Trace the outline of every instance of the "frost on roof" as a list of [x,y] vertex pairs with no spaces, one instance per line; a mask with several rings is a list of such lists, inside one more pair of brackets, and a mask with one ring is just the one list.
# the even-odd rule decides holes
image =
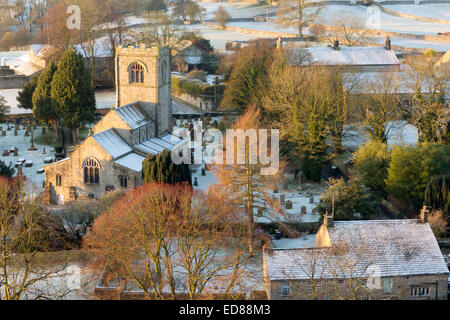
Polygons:
[[129,125],[132,130],[147,123],[151,121],[149,117],[142,109],[136,101],[135,103],[129,104],[115,109],[115,112]]
[[312,63],[316,63],[330,65],[398,65],[399,62],[395,54],[392,50],[387,50],[383,47],[339,47],[339,51],[329,47],[310,47],[305,49],[293,48],[291,49],[294,53],[299,50],[305,50],[311,54]]
[[[335,221],[333,227],[328,229],[332,247],[342,244],[348,245],[348,256],[363,270],[371,266],[377,267],[381,277],[390,276],[433,274],[444,274],[449,272],[438,245],[429,225],[421,223],[417,220],[375,220],[371,221]],[[307,265],[312,265],[313,259],[324,264],[329,256],[324,254],[327,249],[323,248],[313,248],[315,249],[273,250],[272,254],[265,253],[266,263],[271,280],[292,279],[309,279]],[[324,270],[322,277],[330,277],[328,270]]]
[[165,149],[171,151],[177,146],[184,142],[184,140],[174,135],[170,134],[166,134],[165,136],[159,137],[155,137],[147,140],[141,143],[134,146],[139,150],[146,153],[157,154],[161,152]]
[[94,140],[110,155],[115,159],[128,153],[132,151],[132,150],[125,141],[123,141],[121,137],[112,129],[109,129],[93,135]]
[[131,153],[127,155],[119,159],[118,159],[114,161],[120,165],[121,165],[137,172],[141,172],[142,170],[142,163],[145,159],[146,158],[142,156],[135,153]]

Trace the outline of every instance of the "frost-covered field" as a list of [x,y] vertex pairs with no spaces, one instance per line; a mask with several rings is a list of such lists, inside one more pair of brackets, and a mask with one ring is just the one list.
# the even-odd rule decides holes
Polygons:
[[435,35],[439,32],[444,32],[450,30],[448,25],[432,23],[408,19],[398,17],[380,11],[377,7],[373,6],[368,7],[360,5],[327,5],[320,11],[320,18],[323,24],[330,24],[330,22],[334,17],[342,15],[343,12],[352,14],[362,19],[368,29],[377,29],[392,32],[408,33],[422,35]]
[[436,18],[441,19],[446,19],[450,20],[450,4],[423,4],[419,5],[383,5],[385,8],[401,12],[402,13],[414,15],[424,17]]
[[227,2],[218,3],[212,2],[202,2],[198,4],[200,4],[205,10],[205,15],[202,17],[205,19],[214,19],[214,13],[218,8],[220,6],[224,7],[233,19],[240,18],[248,18],[257,15],[269,13],[274,12],[278,9],[273,6],[252,4],[244,2],[229,3]]

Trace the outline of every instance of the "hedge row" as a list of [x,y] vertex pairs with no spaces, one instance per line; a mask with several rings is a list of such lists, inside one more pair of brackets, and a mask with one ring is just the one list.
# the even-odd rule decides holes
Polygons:
[[201,84],[195,82],[172,77],[171,81],[172,87],[172,92],[176,94],[188,94],[192,96],[199,97],[207,96],[214,97],[215,93],[220,98],[223,94],[226,85],[221,84],[217,85]]

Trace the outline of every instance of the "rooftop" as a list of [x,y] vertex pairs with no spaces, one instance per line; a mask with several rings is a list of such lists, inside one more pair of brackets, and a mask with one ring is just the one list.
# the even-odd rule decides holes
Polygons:
[[130,104],[122,106],[113,110],[129,125],[132,130],[152,121],[150,118],[141,107],[138,102],[135,102]]
[[272,254],[265,252],[265,257],[269,274],[271,280],[294,279],[310,279],[312,266],[316,260],[315,267],[323,266],[315,271],[317,277],[320,273],[323,278],[331,277],[327,263],[330,258],[330,249],[341,244],[347,245],[349,249],[345,258],[359,266],[362,275],[367,275],[368,269],[375,267],[381,277],[432,274],[445,274],[449,272],[435,238],[428,223],[422,223],[418,220],[359,220],[357,221],[335,221],[333,227],[328,229],[332,247],[328,248],[295,249],[281,250],[274,249]]
[[95,141],[114,159],[121,157],[132,151],[131,147],[116,133],[114,129],[108,129],[98,133],[92,136]]
[[387,50],[383,47],[339,47],[338,51],[330,47],[310,47],[305,49],[295,48],[291,49],[294,53],[299,50],[305,50],[311,54],[312,63],[330,65],[354,65],[358,66],[369,65],[399,65],[399,62],[395,54],[392,50]]

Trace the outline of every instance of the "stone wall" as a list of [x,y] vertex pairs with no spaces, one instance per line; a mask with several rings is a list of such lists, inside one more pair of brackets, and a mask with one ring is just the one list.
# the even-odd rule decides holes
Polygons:
[[[116,78],[117,106],[122,106],[133,102],[140,101],[145,102],[141,104],[145,111],[156,121],[157,133],[159,136],[171,130],[171,116],[170,73],[170,55],[169,48],[165,47],[161,48],[155,47],[148,48],[144,44],[139,47],[118,47],[116,61]],[[138,63],[144,66],[144,83],[130,83],[129,70],[134,63]]]
[[[45,166],[46,185],[48,184],[51,188],[51,203],[63,203],[74,200],[71,195],[74,191],[77,198],[85,198],[91,196],[97,198],[104,194],[107,189],[111,187],[115,189],[120,189],[119,175],[126,175],[128,178],[128,188],[139,185],[141,182],[140,174],[134,171],[114,163],[112,157],[102,149],[92,137],[89,137],[81,143],[70,156],[70,159],[61,161]],[[99,184],[85,184],[82,165],[84,161],[91,156],[100,163],[99,180]],[[62,186],[56,186],[56,174],[62,175]]]
[[[400,276],[392,277],[392,288],[391,292],[384,292],[384,282],[386,278],[381,278],[381,288],[377,289],[360,289],[358,299],[370,299],[374,300],[383,299],[408,300],[447,300],[447,274],[442,275],[428,275]],[[313,292],[310,280],[296,280],[288,281],[290,288],[291,294],[287,296],[282,296],[282,288],[286,281],[273,281],[267,282],[269,278],[266,278],[265,287],[269,299],[274,300],[306,300],[310,299]],[[340,299],[335,287],[335,283],[342,294],[347,297],[351,297],[352,293],[345,284],[341,284],[337,279],[325,279],[321,281],[314,281],[317,286],[316,292],[319,299]],[[421,297],[411,297],[411,287],[425,287],[429,288],[429,295]]]

